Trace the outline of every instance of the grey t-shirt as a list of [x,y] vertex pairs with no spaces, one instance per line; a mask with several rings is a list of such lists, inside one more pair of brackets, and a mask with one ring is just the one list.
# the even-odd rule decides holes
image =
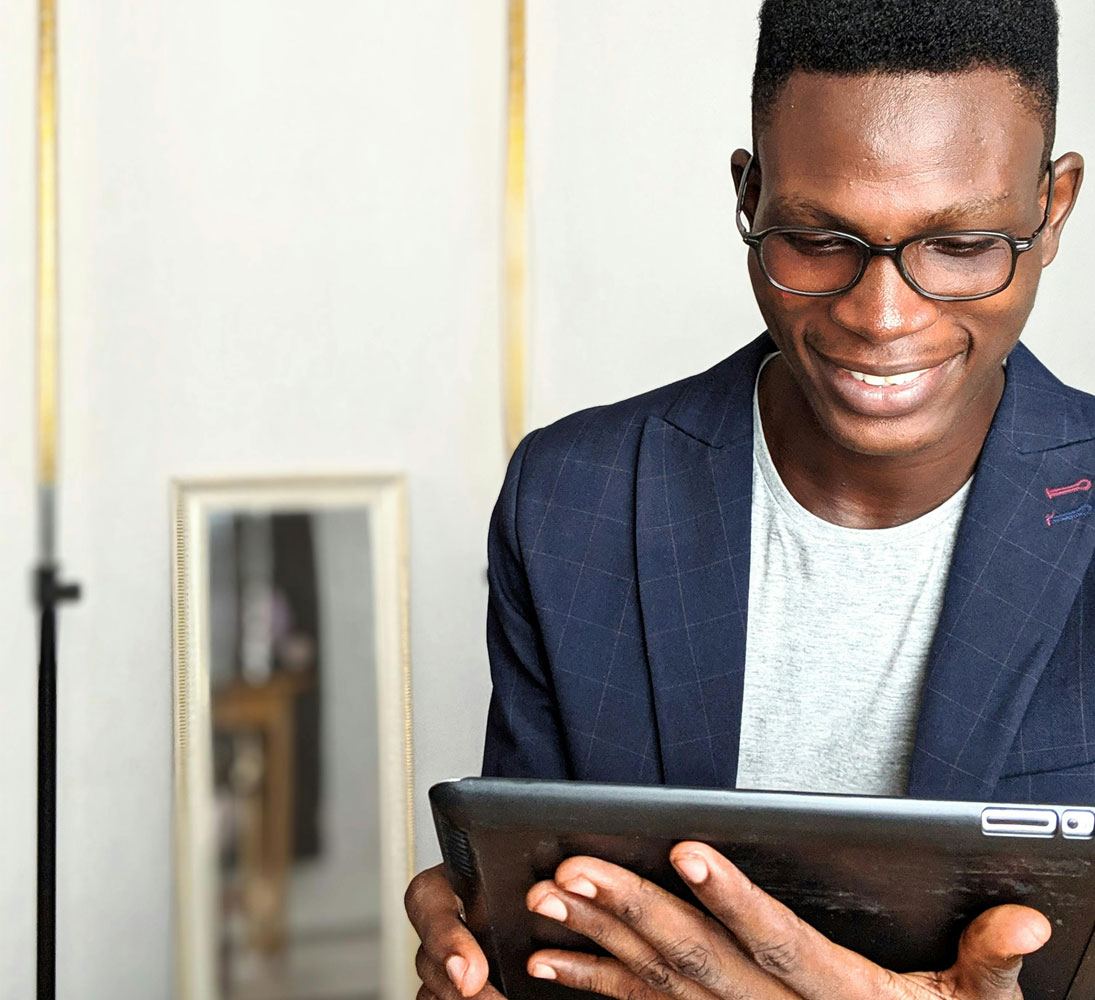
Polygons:
[[749,607],[738,787],[884,795],[904,795],[928,654],[939,615],[954,545],[970,482],[937,508],[910,522],[887,529],[853,529],[826,522],[799,505],[781,481],[766,444],[754,393],[754,450]]

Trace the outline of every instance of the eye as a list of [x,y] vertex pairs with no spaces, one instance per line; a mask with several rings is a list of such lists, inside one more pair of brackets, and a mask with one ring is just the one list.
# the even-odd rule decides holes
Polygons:
[[781,233],[782,240],[793,250],[800,254],[812,256],[823,256],[847,251],[853,247],[847,240],[831,234],[802,231]]
[[975,257],[1000,251],[1006,245],[997,237],[974,234],[953,234],[948,236],[929,239],[922,241],[921,246],[928,252],[951,257]]

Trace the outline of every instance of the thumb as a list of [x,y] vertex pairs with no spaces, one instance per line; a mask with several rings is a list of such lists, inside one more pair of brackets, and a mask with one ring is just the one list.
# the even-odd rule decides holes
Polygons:
[[958,959],[951,971],[956,987],[956,997],[966,1000],[1020,1000],[1021,994],[1017,981],[1022,965],[1022,958],[1042,947],[1050,937],[1052,929],[1048,919],[1034,909],[1017,905],[1004,905],[986,911],[966,928],[959,943]]

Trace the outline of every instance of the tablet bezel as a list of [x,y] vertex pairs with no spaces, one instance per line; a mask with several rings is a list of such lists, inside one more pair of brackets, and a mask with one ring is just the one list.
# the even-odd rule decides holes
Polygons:
[[[726,840],[727,823],[751,825],[756,837],[776,831],[791,842],[805,843],[811,838],[857,838],[875,848],[886,842],[898,853],[918,844],[938,853],[981,850],[993,855],[1031,859],[1031,863],[1057,858],[1081,860],[1086,888],[1095,908],[1095,840],[1064,840],[1059,827],[1055,837],[984,836],[980,822],[985,809],[1052,810],[1060,817],[1069,807],[998,803],[978,803],[783,792],[741,791],[489,778],[468,778],[435,785],[429,793],[453,887],[464,900],[470,926],[480,937],[492,961],[492,974],[506,980],[502,992],[512,1000],[530,1000],[559,995],[557,986],[530,979],[523,972],[524,957],[511,955],[515,920],[530,926],[543,919],[527,913],[514,878],[523,868],[528,883],[547,874],[542,868],[554,838],[639,837],[662,843],[684,839]],[[1079,956],[1070,952],[1073,972],[1072,984],[1056,1000],[1088,1000],[1095,995],[1095,915]],[[495,871],[494,881],[510,881],[502,890],[477,862],[482,849],[513,855],[485,865]],[[1035,984],[1027,984],[1028,995],[1040,997]],[[750,836],[737,827],[731,839]],[[542,853],[534,864],[529,854]],[[498,923],[510,929],[500,934]]]

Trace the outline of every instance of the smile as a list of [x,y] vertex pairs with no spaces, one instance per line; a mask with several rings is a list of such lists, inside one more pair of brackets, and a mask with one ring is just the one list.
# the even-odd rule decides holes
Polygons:
[[957,373],[961,356],[956,356],[925,366],[925,358],[874,366],[874,371],[863,371],[849,365],[850,359],[841,359],[843,363],[814,351],[814,356],[820,363],[816,370],[829,392],[847,409],[866,417],[877,418],[907,417],[936,400]]
[[931,370],[930,368],[921,369],[881,376],[845,369],[854,379],[872,386],[899,386],[906,385],[919,378]]

